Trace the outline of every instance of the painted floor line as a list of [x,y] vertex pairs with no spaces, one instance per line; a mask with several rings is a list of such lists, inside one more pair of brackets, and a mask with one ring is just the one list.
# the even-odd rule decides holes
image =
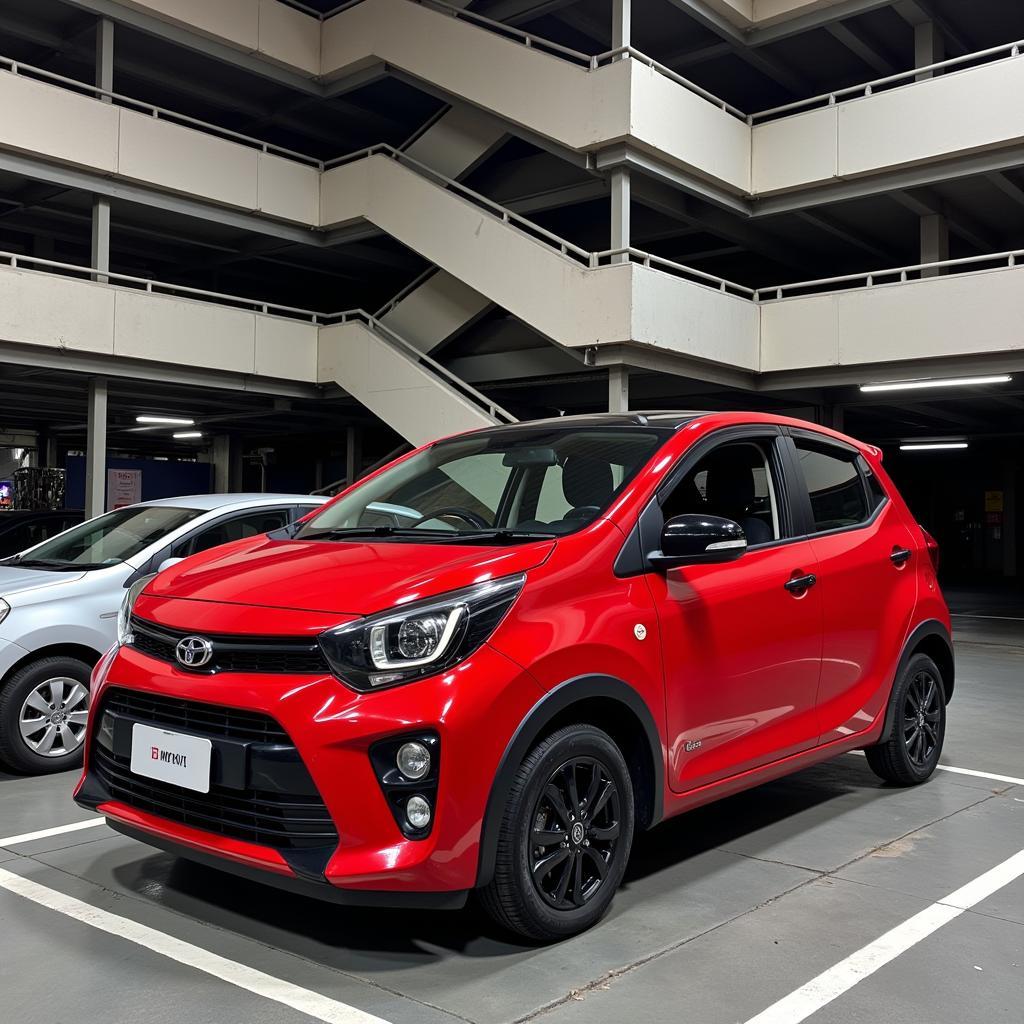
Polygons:
[[978,619],[999,621],[1018,622],[1024,622],[1024,618],[1020,617],[996,615],[976,613],[951,613],[951,618],[955,619],[960,618]]
[[1024,786],[1024,778],[1020,778],[981,771],[939,764],[936,769],[953,773],[983,778],[1011,784]]
[[98,817],[80,821],[4,838],[0,838],[0,848],[72,832],[105,824],[105,817]]
[[76,898],[54,890],[0,867],[0,888],[97,929],[145,948],[261,997],[272,1000],[328,1024],[389,1024],[381,1018],[344,1003],[241,964],[132,920],[93,906]]
[[892,929],[748,1020],[745,1024],[798,1024],[851,989],[857,984],[975,905],[1024,874],[1024,849]]

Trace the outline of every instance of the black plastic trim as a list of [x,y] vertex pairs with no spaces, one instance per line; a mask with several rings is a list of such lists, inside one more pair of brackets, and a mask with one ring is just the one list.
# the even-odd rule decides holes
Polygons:
[[640,827],[649,828],[657,824],[663,816],[664,788],[664,767],[661,738],[651,711],[639,694],[629,684],[615,677],[593,674],[576,677],[563,682],[541,698],[524,718],[506,746],[493,781],[482,826],[476,886],[488,885],[493,876],[500,826],[514,778],[527,754],[549,724],[560,714],[575,704],[596,697],[617,701],[634,713],[643,728],[651,761],[653,784],[650,813],[646,821],[637,823]]
[[203,852],[108,817],[107,824],[111,829],[131,838],[183,858],[248,880],[319,900],[347,906],[410,909],[461,909],[467,901],[468,890],[461,890],[436,892],[368,890],[360,890],[339,888],[322,879],[315,881],[308,877],[292,877],[238,863],[216,855]]
[[[955,677],[955,655],[950,634],[942,622],[938,620],[927,620],[917,626],[904,643],[903,649],[889,688],[889,694],[921,641],[930,636],[938,636],[947,647],[951,664],[954,670],[950,677],[942,680],[948,705],[953,693]],[[890,700],[879,742],[886,742],[891,735],[895,710]]]

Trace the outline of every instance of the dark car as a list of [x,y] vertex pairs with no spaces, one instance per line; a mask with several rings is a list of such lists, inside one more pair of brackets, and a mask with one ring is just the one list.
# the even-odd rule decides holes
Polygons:
[[15,510],[0,512],[0,557],[6,557],[39,543],[82,522],[84,518],[84,512],[79,509],[60,509],[43,511]]

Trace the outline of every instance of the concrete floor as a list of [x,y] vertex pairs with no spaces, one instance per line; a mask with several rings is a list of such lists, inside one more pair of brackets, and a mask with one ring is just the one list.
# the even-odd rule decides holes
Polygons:
[[[912,915],[1024,848],[1024,786],[943,771],[917,790],[882,787],[859,755],[848,756],[684,816],[640,838],[611,914],[593,932],[542,950],[511,944],[477,911],[447,914],[345,910],[292,897],[189,864],[97,827],[0,848],[0,868],[68,896],[336,1001],[318,1019],[369,1024],[361,1010],[392,1023],[646,1021],[744,1022]],[[0,990],[3,1020],[16,1024],[156,1022],[308,1024],[312,1017],[0,888]],[[813,1014],[814,1023],[1024,1022],[1024,880],[1023,876],[1000,889]],[[1021,778],[1024,770],[1024,621],[958,617],[958,692],[951,706],[944,764]],[[0,837],[21,834],[85,818],[69,799],[73,775],[28,779],[0,775]]]

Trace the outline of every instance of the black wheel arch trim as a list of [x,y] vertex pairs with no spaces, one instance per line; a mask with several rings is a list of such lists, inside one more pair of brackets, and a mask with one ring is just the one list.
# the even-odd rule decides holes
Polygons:
[[650,811],[643,822],[637,821],[638,828],[650,828],[657,824],[663,816],[664,786],[664,768],[661,738],[651,710],[637,691],[623,680],[608,675],[588,674],[566,680],[541,697],[520,723],[506,747],[498,766],[488,799],[481,830],[476,887],[488,885],[493,876],[499,833],[508,795],[517,771],[536,740],[557,717],[574,705],[596,698],[618,702],[632,712],[641,724],[651,762],[653,786]]
[[[948,656],[948,665],[939,667],[943,670],[942,682],[947,705],[951,699],[954,690],[955,672],[955,660],[951,636],[948,629],[940,620],[926,620],[916,627],[905,641],[890,690],[890,698],[893,688],[905,669],[910,659],[917,652],[923,640],[933,637],[938,638],[943,645]],[[895,710],[890,700],[879,742],[886,742],[891,737]],[[948,679],[945,671],[948,667]]]

